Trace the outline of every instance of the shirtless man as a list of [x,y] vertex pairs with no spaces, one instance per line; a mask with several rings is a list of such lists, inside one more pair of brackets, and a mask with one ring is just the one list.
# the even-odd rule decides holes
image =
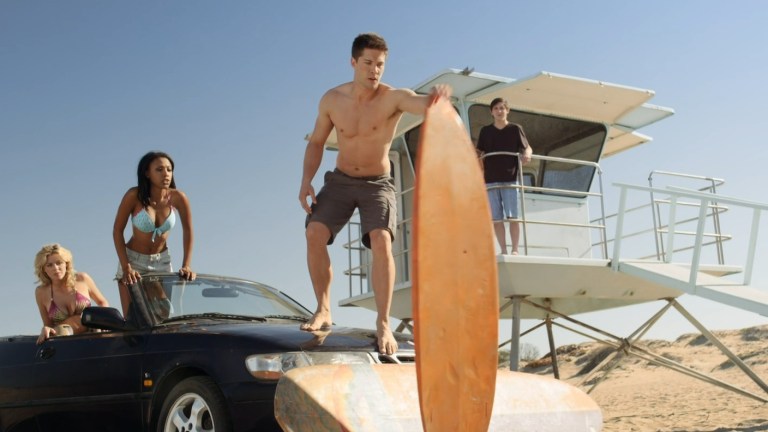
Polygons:
[[[353,80],[327,91],[320,101],[314,129],[306,148],[299,199],[307,214],[306,229],[308,267],[318,305],[315,313],[309,321],[301,325],[301,330],[314,331],[329,327],[332,323],[330,308],[330,290],[332,271],[327,245],[332,243],[335,236],[351,217],[357,205],[360,212],[364,245],[372,250],[372,283],[377,309],[376,323],[379,353],[393,355],[398,347],[390,328],[389,319],[395,272],[392,244],[396,227],[395,186],[391,176],[388,155],[397,124],[404,112],[423,115],[428,107],[440,97],[450,98],[451,90],[449,86],[435,86],[429,95],[417,95],[409,89],[397,89],[380,82],[388,53],[386,42],[378,34],[359,34],[353,43],[351,63],[354,73]],[[317,197],[311,183],[321,163],[326,140],[335,127],[337,135],[338,151],[335,170],[326,173],[324,185]]]

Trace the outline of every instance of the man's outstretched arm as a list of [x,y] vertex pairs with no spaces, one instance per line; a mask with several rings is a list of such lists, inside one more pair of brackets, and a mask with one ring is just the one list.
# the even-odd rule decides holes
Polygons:
[[401,111],[419,115],[424,115],[428,107],[435,103],[438,99],[443,98],[449,99],[452,93],[452,89],[449,85],[443,84],[438,84],[432,88],[428,95],[419,95],[409,89],[399,89],[398,92],[403,92],[403,95],[398,107]]

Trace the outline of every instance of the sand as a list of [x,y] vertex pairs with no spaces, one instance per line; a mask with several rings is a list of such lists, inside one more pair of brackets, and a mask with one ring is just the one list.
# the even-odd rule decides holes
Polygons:
[[[604,424],[603,432],[645,431],[682,432],[768,431],[768,404],[735,393],[633,357],[625,357],[612,372],[591,391],[590,395],[602,409]],[[657,354],[767,399],[768,393],[755,383],[712,344],[699,334],[686,334],[673,341],[644,341],[639,345]],[[768,383],[768,325],[738,330],[715,332],[716,336],[733,352],[747,364],[760,379]],[[597,342],[592,342],[558,348],[561,378],[587,391],[589,386],[579,385],[589,373],[584,371],[594,367],[605,346]],[[525,371],[551,375],[551,364],[545,359],[523,363]]]

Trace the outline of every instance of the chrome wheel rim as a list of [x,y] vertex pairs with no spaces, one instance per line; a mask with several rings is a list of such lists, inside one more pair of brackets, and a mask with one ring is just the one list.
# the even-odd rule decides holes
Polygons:
[[195,393],[188,393],[179,397],[174,403],[170,410],[165,422],[164,432],[214,432],[214,425],[210,408],[204,399]]

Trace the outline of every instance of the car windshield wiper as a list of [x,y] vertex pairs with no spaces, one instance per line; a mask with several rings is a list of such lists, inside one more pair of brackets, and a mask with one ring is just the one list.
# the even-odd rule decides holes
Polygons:
[[259,317],[261,318],[270,319],[282,319],[298,321],[305,322],[309,320],[309,317],[296,315],[288,315],[273,314],[269,315],[265,315]]
[[264,322],[267,320],[265,317],[261,317],[244,315],[230,314],[218,313],[208,312],[210,313],[190,314],[172,317],[167,319],[163,320],[164,323],[187,320],[191,319],[200,318],[220,319],[229,320],[236,320],[255,321]]

